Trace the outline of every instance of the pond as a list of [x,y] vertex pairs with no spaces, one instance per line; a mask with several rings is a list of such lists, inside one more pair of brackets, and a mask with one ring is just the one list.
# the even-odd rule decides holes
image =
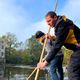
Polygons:
[[[28,66],[29,67],[25,66],[20,66],[10,67],[0,66],[0,80],[27,80],[27,78],[31,73],[34,69],[32,69],[32,68]],[[38,80],[50,80],[50,78],[48,74],[47,70],[42,71],[44,70],[40,70],[39,73]],[[31,78],[28,80],[34,80],[35,76],[35,74],[33,74]],[[64,80],[69,80],[65,78]]]
[[[4,67],[0,67],[0,80],[27,80],[27,78],[31,73],[34,69],[33,69],[26,67],[27,68],[23,67],[6,67],[2,66]],[[49,80],[47,79],[48,75],[48,74],[46,70],[44,71],[40,71],[39,74],[38,80]],[[28,80],[34,80],[35,76],[35,74],[33,74],[31,78]],[[36,72],[35,71],[35,73],[36,73]]]

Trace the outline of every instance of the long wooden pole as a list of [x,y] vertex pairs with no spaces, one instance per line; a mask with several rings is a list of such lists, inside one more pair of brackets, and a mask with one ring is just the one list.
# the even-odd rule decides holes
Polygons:
[[[38,67],[36,67],[29,76],[29,77],[25,79],[27,80],[31,79],[30,78],[35,72],[37,70],[35,78],[35,80],[37,79],[39,71],[40,70],[36,68]],[[44,42],[42,51],[39,62],[41,62],[43,57],[44,52],[47,40],[47,36],[46,34],[46,38]],[[48,34],[49,34],[51,27],[49,27]]]
[[[42,62],[42,60],[44,52],[46,46],[47,40],[47,36],[46,34],[46,38],[44,42],[42,52],[40,57],[40,61],[38,62]],[[39,72],[39,69],[37,69],[36,75],[34,80],[37,80]],[[51,26],[50,28],[49,26],[48,35],[50,32]]]
[[37,69],[37,66],[28,77],[28,78],[25,79],[28,80],[29,80],[32,75],[34,74]]
[[[40,63],[43,57],[44,50],[47,42],[47,37],[46,38],[43,46],[42,55],[41,53]],[[35,80],[37,80],[39,72],[39,69],[37,69],[36,76],[35,75]],[[54,10],[55,13],[58,5],[58,0],[56,0],[56,4]],[[51,27],[49,27],[48,34],[50,31]]]
[[[33,75],[36,70],[37,70],[35,78],[35,80],[37,80],[38,75],[39,71],[39,69],[35,68],[28,78],[26,79],[29,80],[29,78]],[[55,13],[58,5],[58,0],[56,0],[56,4],[54,10]],[[43,56],[44,49],[43,48],[42,53],[40,60],[41,58],[40,62],[42,59],[41,59]],[[46,38],[44,43],[46,44],[47,40],[47,38]],[[48,32],[49,34],[50,31],[50,27]],[[45,44],[44,47],[46,46]]]

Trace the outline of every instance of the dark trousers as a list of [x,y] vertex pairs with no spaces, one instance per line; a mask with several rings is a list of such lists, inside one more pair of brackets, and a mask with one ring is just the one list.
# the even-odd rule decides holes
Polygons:
[[69,80],[80,80],[80,50],[76,51],[72,54],[68,68],[68,74]]

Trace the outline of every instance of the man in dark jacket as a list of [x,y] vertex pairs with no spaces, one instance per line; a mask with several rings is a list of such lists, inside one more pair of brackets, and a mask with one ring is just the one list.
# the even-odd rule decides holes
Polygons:
[[37,67],[41,69],[43,69],[55,56],[61,48],[63,45],[68,49],[70,49],[74,51],[74,52],[71,57],[68,69],[68,74],[69,80],[80,80],[80,30],[72,21],[68,19],[64,16],[57,16],[55,12],[51,11],[50,12],[49,11],[45,17],[47,23],[50,27],[54,27],[55,29],[56,40],[55,43],[54,48],[50,50],[52,51],[49,52],[49,54],[45,60],[44,62],[41,62],[37,64]]
[[[49,66],[48,71],[50,75],[51,80],[63,80],[63,69],[62,65],[63,59],[63,54],[62,50],[60,50],[53,60],[50,62],[48,66]],[[55,41],[56,37],[54,36],[48,35],[48,37],[45,50],[46,50],[47,54],[43,59],[43,62],[49,54],[49,53],[54,46]],[[46,34],[41,31],[37,31],[35,35],[37,40],[38,40],[38,43],[39,41],[42,45],[44,42]]]

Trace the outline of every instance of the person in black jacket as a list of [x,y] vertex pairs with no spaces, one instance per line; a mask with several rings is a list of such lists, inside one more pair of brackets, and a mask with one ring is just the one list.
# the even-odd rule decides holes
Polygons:
[[56,38],[54,48],[50,50],[52,51],[49,52],[49,54],[46,58],[44,62],[40,62],[37,64],[37,68],[43,69],[47,64],[51,62],[52,58],[53,60],[55,56],[56,55],[63,45],[68,49],[74,50],[73,51],[74,53],[72,54],[70,60],[68,70],[68,76],[69,80],[80,80],[80,29],[69,19],[64,16],[57,16],[57,14],[55,12],[51,11],[47,13],[45,17],[47,23],[50,27],[54,27],[55,28],[55,32]]
[[[49,63],[48,68],[49,69],[47,69],[50,75],[50,79],[53,80],[63,80],[64,79],[63,70],[62,61],[63,63],[63,57],[64,57],[62,49],[61,49],[51,62]],[[48,37],[45,49],[47,53],[47,55],[45,55],[44,59],[43,57],[43,62],[49,54],[50,51],[54,46],[55,41],[56,37],[51,35],[48,35]],[[40,43],[43,44],[46,37],[45,38],[46,34],[45,33],[41,31],[37,31],[35,35],[36,40]]]

